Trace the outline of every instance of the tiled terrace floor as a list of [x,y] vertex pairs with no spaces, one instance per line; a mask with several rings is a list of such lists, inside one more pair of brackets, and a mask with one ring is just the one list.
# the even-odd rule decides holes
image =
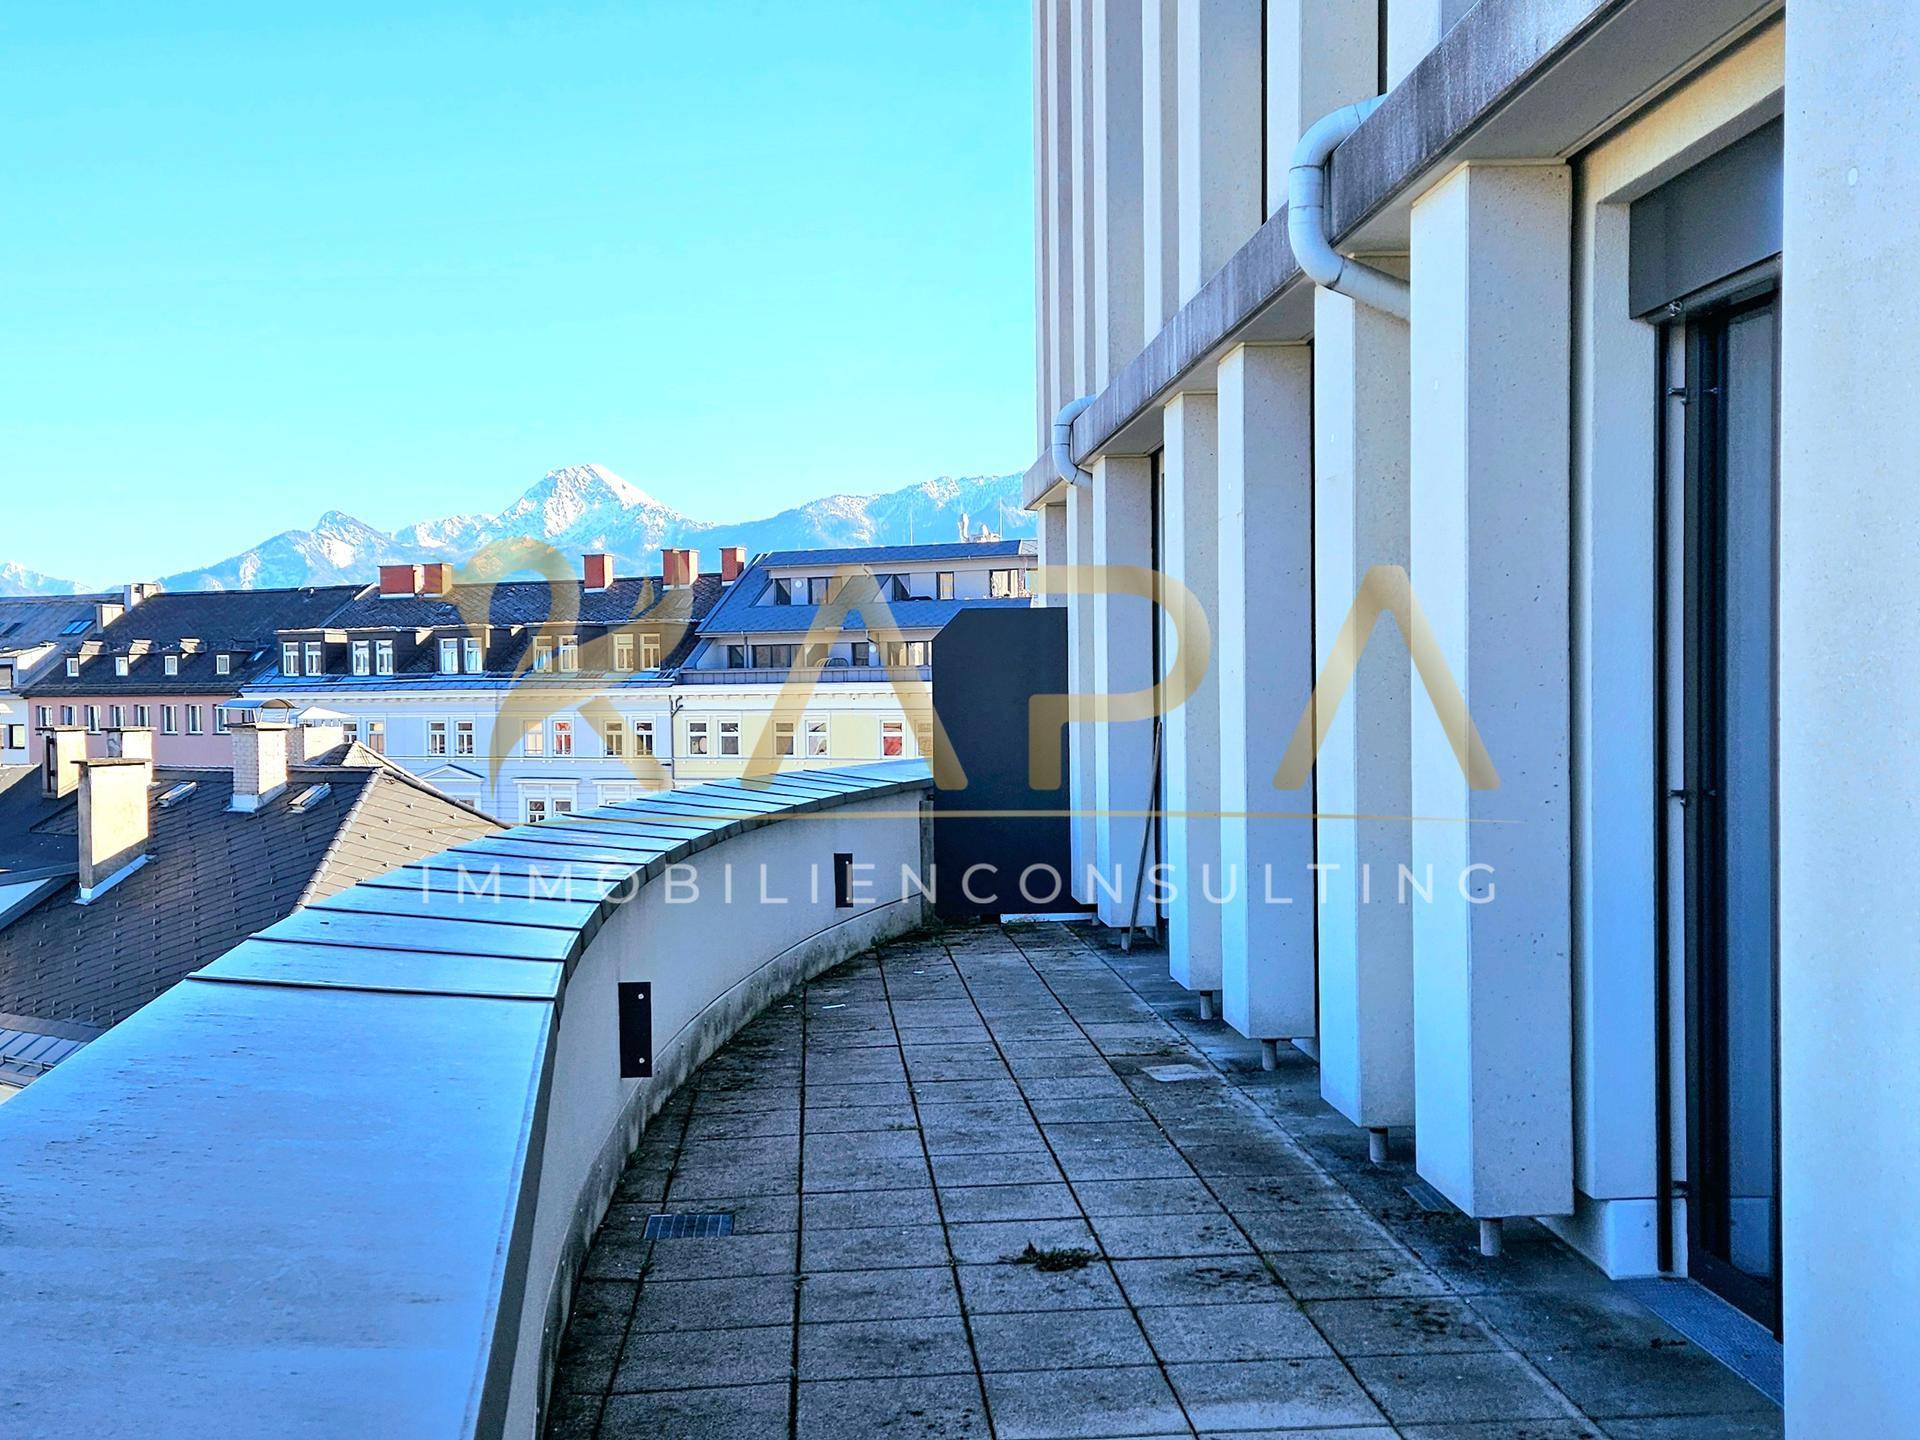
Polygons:
[[[557,1378],[552,1435],[570,1440],[823,1440],[1306,1435],[1325,1440],[1572,1440],[1740,1440],[1780,1434],[1779,1411],[1530,1223],[1509,1224],[1507,1255],[1481,1259],[1470,1221],[1425,1213],[1409,1199],[1405,1148],[1381,1169],[1366,1164],[1365,1137],[1319,1102],[1312,1063],[1285,1048],[1279,1072],[1262,1073],[1257,1048],[1216,1024],[1201,1024],[1156,951],[1123,956],[1071,926],[961,928],[901,942],[840,967],[756,1022],[696,1076],[649,1131],[593,1251]],[[732,1211],[738,1233],[717,1239],[643,1240],[648,1214]],[[1013,1260],[1028,1247],[1086,1252],[1083,1267],[1049,1272]]]

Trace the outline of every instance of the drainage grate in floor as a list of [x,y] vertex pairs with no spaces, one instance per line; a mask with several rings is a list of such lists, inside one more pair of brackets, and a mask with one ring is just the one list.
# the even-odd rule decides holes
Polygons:
[[1415,1179],[1403,1187],[1412,1200],[1424,1212],[1434,1214],[1455,1214],[1455,1207],[1436,1190],[1423,1180]]
[[1782,1347],[1766,1329],[1739,1310],[1693,1281],[1681,1279],[1648,1278],[1614,1281],[1615,1286],[1646,1307],[1778,1405],[1784,1404]]
[[730,1236],[734,1229],[734,1215],[730,1212],[684,1214],[658,1214],[650,1216],[646,1222],[644,1237],[649,1240],[665,1240],[695,1238],[714,1238]]
[[1210,1070],[1190,1064],[1168,1064],[1142,1067],[1142,1073],[1158,1082],[1171,1083],[1211,1079],[1213,1074]]

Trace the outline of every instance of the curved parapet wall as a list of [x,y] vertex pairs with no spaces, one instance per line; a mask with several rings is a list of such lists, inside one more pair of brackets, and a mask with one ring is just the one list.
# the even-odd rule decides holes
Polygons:
[[[240,945],[97,1040],[0,1110],[0,1427],[8,1435],[533,1437],[579,1261],[643,1125],[691,1070],[793,983],[924,919],[926,766],[894,763],[678,790],[487,836],[327,898]],[[620,1078],[618,984],[651,981],[653,1075]]]

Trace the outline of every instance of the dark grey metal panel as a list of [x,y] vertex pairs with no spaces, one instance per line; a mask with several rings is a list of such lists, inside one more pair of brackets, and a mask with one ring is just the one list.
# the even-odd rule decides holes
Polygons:
[[1629,308],[1640,317],[1782,253],[1783,153],[1784,121],[1776,120],[1704,160],[1633,203],[1630,212]]
[[[936,912],[948,919],[1077,909],[1068,892],[1069,842],[1066,735],[1059,735],[1061,787],[1037,791],[1029,785],[1028,716],[1033,696],[1068,692],[1066,609],[1052,608],[965,611],[942,630],[934,647],[933,704],[968,781],[964,789],[933,791]],[[962,892],[962,875],[978,864],[992,869],[976,873],[971,889],[982,899],[970,899]],[[1023,895],[1020,878],[1037,866],[1030,877]]]

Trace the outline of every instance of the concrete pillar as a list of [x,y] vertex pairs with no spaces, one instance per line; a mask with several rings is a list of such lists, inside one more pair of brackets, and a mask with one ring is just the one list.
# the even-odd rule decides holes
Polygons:
[[1095,234],[1100,222],[1095,206],[1095,151],[1103,120],[1094,112],[1094,75],[1097,61],[1092,49],[1094,0],[1069,0],[1070,7],[1067,63],[1071,128],[1073,232],[1071,242],[1072,283],[1075,300],[1075,326],[1073,336],[1073,396],[1093,390],[1095,317],[1093,303]]
[[[1102,922],[1113,927],[1129,923],[1147,812],[1153,805],[1151,720],[1092,725],[1094,737],[1095,802],[1098,809],[1092,859],[1102,877],[1092,893]],[[1152,566],[1152,461],[1146,457],[1111,457],[1095,462],[1093,548],[1096,566]],[[1102,593],[1093,600],[1094,690],[1111,695],[1145,689],[1154,683],[1153,627],[1157,622],[1156,607],[1145,597]],[[1140,915],[1151,916],[1151,908],[1142,902]]]
[[1268,0],[1266,24],[1266,166],[1265,211],[1269,217],[1285,207],[1291,153],[1305,129],[1330,111],[1378,93],[1378,6],[1361,3],[1327,4],[1322,0]]
[[1075,174],[1071,40],[1073,0],[1050,0],[1048,12],[1048,114],[1049,248],[1046,285],[1053,304],[1048,326],[1049,366],[1056,413],[1059,405],[1079,395],[1075,374],[1077,297],[1074,290],[1074,254],[1077,241],[1074,224],[1073,179]]
[[[1412,858],[1410,728],[1415,695],[1405,637],[1394,618],[1376,623],[1345,693],[1316,696],[1333,714],[1317,758],[1318,855],[1328,898],[1319,907],[1320,1086],[1323,1097],[1354,1123],[1374,1129],[1412,1124],[1414,1117],[1412,911],[1399,901],[1398,877]],[[1409,564],[1408,497],[1409,469],[1408,325],[1325,289],[1315,294],[1314,364],[1316,667],[1327,667],[1369,569]]]
[[[1275,774],[1289,739],[1307,705],[1313,682],[1312,493],[1312,351],[1305,345],[1251,345],[1231,349],[1218,367],[1218,502],[1213,541],[1220,557],[1213,660],[1218,686],[1222,871],[1236,882],[1232,899],[1220,906],[1223,1018],[1252,1039],[1303,1038],[1314,1035],[1315,939],[1311,866],[1314,856],[1311,784],[1287,793],[1275,789]],[[1297,818],[1270,818],[1275,811],[1298,811]]]
[[[1173,978],[1193,990],[1213,991],[1222,988],[1221,905],[1230,881],[1222,873],[1220,843],[1220,773],[1219,664],[1217,655],[1195,693],[1165,717],[1163,735],[1166,860],[1177,896],[1169,905],[1169,966]],[[1167,576],[1185,585],[1218,631],[1219,555],[1218,397],[1209,391],[1177,394],[1165,407],[1162,467],[1162,567]],[[1228,996],[1226,1015],[1231,1020],[1233,1000]]]
[[1398,84],[1436,45],[1457,20],[1471,7],[1475,0],[1393,0],[1388,7],[1387,78],[1389,88]]
[[1140,0],[1142,24],[1143,328],[1148,337],[1159,330],[1180,306],[1180,290],[1178,46],[1178,0]]
[[1045,450],[1049,440],[1051,418],[1058,408],[1054,395],[1050,355],[1051,301],[1049,262],[1051,252],[1050,177],[1050,55],[1048,37],[1051,0],[1032,0],[1033,149],[1034,203],[1035,402],[1036,450]]
[[[1097,800],[1094,763],[1095,737],[1093,726],[1077,724],[1068,727],[1069,781],[1073,814],[1070,824],[1071,893],[1081,902],[1088,902],[1087,872],[1094,859]],[[1098,692],[1094,662],[1094,597],[1076,593],[1060,601],[1068,606],[1068,660],[1070,688],[1079,695]],[[1088,567],[1094,563],[1094,498],[1090,487],[1083,483],[1069,486],[1064,506],[1065,561],[1071,567]]]
[[1181,303],[1191,298],[1256,230],[1263,218],[1262,0],[1179,0],[1177,37],[1179,249],[1178,285]]
[[[1069,564],[1068,527],[1069,505],[1064,501],[1043,505],[1040,509],[1037,528],[1038,536],[1039,562],[1043,567]],[[1037,596],[1036,602],[1043,605],[1060,606],[1070,603],[1067,598],[1056,593]]]
[[1915,559],[1920,550],[1910,437],[1920,363],[1920,315],[1903,271],[1920,237],[1920,151],[1896,140],[1920,127],[1920,10],[1904,0],[1829,1],[1793,7],[1787,15],[1784,240],[1788,294],[1782,312],[1778,706],[1780,1054],[1786,1416],[1789,1439],[1902,1434],[1920,1411],[1920,1370],[1911,1361],[1920,1322],[1920,1255],[1911,1210],[1920,1182],[1920,1151],[1910,1142],[1915,1034],[1920,1034],[1920,895],[1911,874],[1920,846],[1920,776],[1913,719],[1920,710],[1920,636],[1912,622]]
[[1469,1215],[1562,1215],[1572,1209],[1569,772],[1569,524],[1570,180],[1564,165],[1462,166],[1416,202],[1412,213],[1411,438],[1411,575],[1413,592],[1486,750],[1477,762],[1457,718],[1451,736],[1434,701],[1434,665],[1412,700],[1413,872],[1419,882],[1432,867],[1432,900],[1413,904],[1417,1166],[1420,1174]]
[[1101,390],[1145,345],[1142,126],[1143,81],[1141,64],[1142,0],[1093,0],[1093,107],[1097,120],[1094,137],[1093,336],[1091,390]]

